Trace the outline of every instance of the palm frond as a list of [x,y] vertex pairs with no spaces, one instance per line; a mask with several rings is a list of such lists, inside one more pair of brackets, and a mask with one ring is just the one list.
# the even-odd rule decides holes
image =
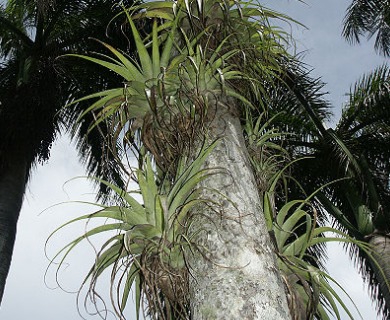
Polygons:
[[[0,162],[13,161],[6,154],[11,154],[12,145],[19,145],[19,150],[23,150],[26,161],[32,165],[37,161],[46,161],[50,153],[50,147],[61,129],[70,129],[82,109],[69,108],[65,111],[60,109],[68,102],[74,100],[73,94],[80,92],[88,92],[86,88],[103,88],[112,83],[120,83],[118,79],[109,75],[105,77],[94,74],[96,78],[89,77],[84,73],[78,80],[69,76],[69,70],[56,59],[59,55],[70,52],[101,51],[100,45],[88,39],[93,36],[103,39],[108,33],[112,42],[126,48],[129,43],[120,30],[120,21],[113,22],[107,27],[115,13],[117,0],[54,1],[10,0],[0,10],[0,57],[6,59],[2,67],[1,78],[8,83],[2,87],[0,113],[0,120],[5,131],[0,148]],[[119,172],[112,163],[118,159],[112,155],[119,152],[117,144],[111,147],[111,153],[103,154],[105,142],[104,137],[107,133],[107,127],[103,124],[86,139],[85,134],[89,131],[84,128],[94,119],[89,118],[72,131],[79,147],[81,157],[87,162],[91,174],[101,175],[104,179],[124,185]],[[16,129],[10,128],[9,124],[19,123]],[[10,65],[13,69],[12,73],[7,71]],[[100,196],[106,191],[103,185]],[[84,108],[81,102],[78,108]],[[9,78],[14,77],[11,84]],[[112,16],[108,13],[112,10]]]
[[375,44],[375,49],[385,56],[390,56],[390,44],[389,40],[390,30],[390,8],[386,1],[378,0],[353,0],[347,11],[344,21],[343,35],[349,42],[360,42],[361,37],[366,36],[370,38],[376,35]]

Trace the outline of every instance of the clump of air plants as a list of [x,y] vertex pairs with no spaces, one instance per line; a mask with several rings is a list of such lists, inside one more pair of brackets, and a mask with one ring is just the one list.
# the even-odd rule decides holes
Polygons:
[[[265,56],[264,47],[271,50],[270,56],[283,53],[282,46],[276,43],[271,34],[279,32],[260,22],[274,16],[273,12],[257,6],[251,6],[252,1],[227,1],[221,0],[207,1],[150,2],[136,5],[123,11],[127,18],[138,56],[129,56],[102,42],[114,58],[106,56],[96,58],[82,55],[69,55],[96,63],[123,77],[125,84],[122,88],[111,89],[84,97],[76,101],[95,99],[94,103],[80,118],[90,111],[96,120],[92,126],[96,126],[107,118],[116,118],[114,127],[115,137],[119,137],[121,132],[128,137],[138,136],[143,144],[153,155],[154,159],[162,170],[174,174],[178,158],[183,154],[192,154],[190,147],[193,141],[201,141],[214,114],[211,109],[216,107],[209,103],[222,96],[241,100],[243,106],[251,103],[243,96],[250,91],[256,96],[262,95],[264,91],[263,84],[264,77],[278,68],[277,60]],[[148,20],[152,26],[150,34],[143,36],[137,29],[134,20]],[[247,69],[257,73],[261,82],[245,74]],[[245,110],[241,107],[235,113],[240,114]]]
[[[187,251],[198,250],[187,234],[188,227],[191,222],[190,212],[194,206],[206,201],[199,198],[200,191],[198,184],[210,174],[207,170],[201,169],[205,160],[214,147],[215,143],[208,146],[204,145],[190,163],[186,157],[182,157],[178,164],[175,179],[162,179],[157,175],[149,156],[145,155],[143,167],[136,171],[136,179],[139,186],[139,191],[127,191],[102,181],[122,199],[121,206],[105,206],[97,212],[74,219],[58,229],[53,233],[56,233],[65,226],[78,221],[87,221],[98,218],[106,218],[107,222],[103,225],[90,230],[67,245],[57,254],[53,261],[62,255],[58,268],[62,265],[69,254],[82,240],[93,241],[92,237],[97,234],[110,234],[109,238],[100,249],[94,263],[84,281],[83,287],[89,282],[89,293],[91,301],[95,301],[97,281],[105,270],[111,269],[111,278],[112,294],[118,297],[112,301],[118,301],[115,311],[122,319],[131,289],[134,287],[137,312],[139,318],[141,305],[146,301],[146,313],[154,319],[189,319],[188,288],[188,279],[189,275],[185,255]],[[142,202],[137,201],[131,194],[138,193],[142,196]],[[112,231],[116,231],[116,235],[112,236]]]
[[[279,267],[282,273],[282,277],[285,283],[290,311],[294,320],[305,319],[329,319],[327,312],[333,313],[340,320],[339,305],[346,312],[351,319],[353,318],[351,313],[339,295],[333,288],[333,284],[338,287],[349,297],[339,284],[325,271],[318,266],[318,261],[311,253],[311,249],[315,246],[329,242],[338,242],[349,243],[353,242],[360,246],[364,246],[363,244],[350,238],[345,234],[333,228],[320,226],[317,225],[315,208],[310,203],[310,198],[301,201],[295,200],[287,202],[277,213],[276,219],[272,222],[272,227],[269,229],[275,240]],[[333,236],[324,236],[325,233],[329,233]]]
[[265,112],[261,114],[255,121],[248,110],[246,117],[244,128],[244,132],[246,140],[246,144],[258,188],[260,193],[263,193],[272,189],[272,185],[276,182],[280,182],[288,173],[287,169],[289,163],[291,164],[290,156],[287,151],[282,147],[282,141],[285,134],[281,133],[276,128],[272,128],[272,122],[274,118],[268,119]]
[[[332,242],[355,243],[370,255],[368,246],[361,242],[350,238],[345,234],[333,228],[319,225],[316,208],[311,201],[315,194],[311,195],[304,200],[286,200],[287,198],[278,198],[275,205],[275,194],[282,194],[288,190],[288,181],[295,181],[289,175],[288,169],[292,162],[287,151],[282,147],[281,140],[283,134],[272,128],[272,119],[266,119],[266,114],[261,114],[255,122],[248,111],[244,127],[247,147],[260,195],[263,202],[263,212],[265,216],[267,227],[275,245],[275,251],[278,257],[278,264],[286,289],[288,303],[291,315],[293,320],[308,319],[329,319],[328,312],[332,313],[340,320],[339,306],[352,318],[351,313],[333,288],[335,285],[342,289],[340,285],[322,268],[322,264],[317,257],[317,252],[323,252],[325,243]],[[285,190],[275,191],[283,186]]]

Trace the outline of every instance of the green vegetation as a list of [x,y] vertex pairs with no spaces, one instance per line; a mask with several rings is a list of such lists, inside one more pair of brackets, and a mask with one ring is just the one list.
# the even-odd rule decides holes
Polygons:
[[[64,247],[52,260],[61,266],[82,241],[92,241],[96,234],[108,235],[83,283],[87,287],[92,303],[98,295],[94,289],[103,272],[110,269],[113,308],[120,319],[127,318],[125,307],[134,289],[138,319],[142,309],[151,319],[199,319],[205,317],[256,319],[329,319],[331,314],[340,319],[340,307],[352,318],[352,314],[335,290],[338,285],[325,270],[323,253],[328,242],[344,242],[370,283],[372,297],[378,302],[378,312],[386,319],[390,311],[390,250],[388,246],[389,221],[390,133],[388,68],[383,66],[357,82],[336,129],[327,129],[323,124],[329,116],[329,105],[321,94],[322,83],[312,78],[301,62],[286,50],[292,41],[289,34],[277,27],[278,21],[297,22],[254,1],[204,0],[155,1],[134,4],[121,3],[113,7],[116,14],[112,19],[105,14],[109,1],[15,1],[0,10],[0,33],[1,53],[7,60],[0,66],[0,129],[4,138],[0,144],[0,189],[6,194],[15,193],[13,208],[0,199],[1,244],[7,249],[0,253],[10,261],[17,218],[28,174],[34,162],[48,158],[50,146],[62,124],[79,139],[81,155],[89,160],[90,175],[100,185],[105,204],[98,204],[99,210],[71,221],[65,225],[104,218],[106,222],[88,231]],[[386,7],[377,1],[353,1],[347,13],[344,36],[358,41],[363,33],[373,34],[379,30],[376,47],[388,56]],[[104,39],[104,27],[120,26],[134,53],[120,41],[121,36]],[[56,67],[74,64],[65,78],[56,72]],[[31,125],[12,128],[8,125],[14,118]],[[0,272],[3,291],[9,264]],[[34,41],[28,35],[33,25],[35,29]],[[379,14],[385,18],[379,21],[370,16]],[[328,214],[336,223],[329,228]],[[129,188],[135,182],[139,189]]]

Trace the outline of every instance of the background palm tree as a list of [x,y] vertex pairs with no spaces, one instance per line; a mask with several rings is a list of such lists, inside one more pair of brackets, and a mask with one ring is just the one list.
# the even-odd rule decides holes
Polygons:
[[383,0],[353,0],[350,6],[348,7],[344,22],[343,36],[352,42],[360,42],[361,37],[365,35],[370,38],[376,35],[375,44],[375,49],[385,56],[390,56],[390,7],[388,2]]
[[[71,68],[80,75],[76,78],[66,77],[66,63],[59,63],[56,59],[64,53],[100,49],[89,37],[104,38],[107,34],[120,47],[129,45],[129,40],[120,36],[119,24],[113,23],[108,26],[115,11],[117,1],[95,0],[72,1],[30,0],[9,0],[5,6],[0,6],[0,83],[0,185],[0,302],[2,297],[11,259],[16,231],[16,226],[25,188],[31,170],[36,162],[44,162],[49,158],[51,145],[62,128],[71,130],[72,135],[77,141],[78,150],[90,173],[121,184],[120,170],[113,162],[117,152],[107,152],[105,138],[101,135],[108,130],[103,124],[91,130],[89,126],[94,117],[88,115],[83,122],[75,124],[80,113],[86,105],[80,103],[71,108],[61,108],[72,99],[74,94],[88,92],[94,88],[101,88],[110,83],[117,83],[118,79],[112,75],[103,77],[83,63]],[[100,195],[104,197],[106,187],[102,186]]]
[[384,319],[389,315],[389,275],[388,265],[389,223],[390,219],[388,206],[390,198],[389,182],[390,174],[390,110],[388,105],[389,97],[389,70],[385,67],[380,67],[356,83],[350,95],[350,99],[335,129],[327,129],[323,123],[326,118],[327,103],[321,96],[321,84],[312,81],[311,87],[304,72],[291,73],[287,82],[289,90],[275,91],[270,109],[274,113],[282,112],[273,124],[291,133],[282,141],[295,159],[302,159],[294,164],[291,174],[298,180],[297,184],[292,183],[287,193],[289,197],[296,198],[306,192],[310,194],[322,188],[316,197],[317,207],[323,218],[329,213],[339,229],[348,233],[352,238],[372,244],[373,252],[369,255],[359,247],[350,245],[351,258],[358,263],[363,277],[369,281],[371,295],[377,302],[378,312],[382,312]]
[[[378,271],[378,266],[366,261],[367,257],[359,252],[361,267],[364,276],[367,276],[371,285],[370,289],[372,296],[378,298],[378,308],[383,310],[385,318],[390,314],[390,297],[389,244],[389,171],[390,159],[389,152],[390,148],[389,133],[389,104],[390,100],[388,85],[389,74],[387,67],[382,67],[362,79],[355,87],[348,106],[341,119],[338,128],[341,134],[348,132],[354,136],[350,139],[352,151],[360,148],[361,153],[357,158],[359,167],[357,176],[365,177],[354,183],[359,187],[360,194],[354,196],[356,204],[350,208],[350,212],[354,210],[366,211],[370,218],[360,221],[360,229],[356,222],[353,226],[359,235],[364,237],[378,249],[375,256],[384,273]],[[390,7],[388,1],[372,0],[354,0],[348,8],[344,23],[343,35],[351,42],[359,42],[362,35],[366,35],[369,39],[376,34],[375,49],[385,56],[390,56]],[[362,223],[370,227],[362,232]],[[355,220],[359,221],[359,215],[355,213]],[[364,145],[367,149],[362,152],[361,145]],[[361,168],[363,175],[359,174]]]

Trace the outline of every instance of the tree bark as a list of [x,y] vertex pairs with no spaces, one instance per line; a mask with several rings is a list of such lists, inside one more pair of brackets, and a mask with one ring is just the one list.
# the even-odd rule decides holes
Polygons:
[[[386,304],[386,308],[390,309],[390,237],[386,235],[374,234],[371,238],[369,242],[372,247],[373,252],[373,256],[377,264],[371,263],[374,273],[379,285],[380,291],[382,294]],[[378,265],[380,268],[379,270]]]
[[15,162],[6,166],[0,173],[0,305],[3,296],[5,285],[11,262],[12,256],[16,233],[16,227],[23,199],[26,183],[26,163],[22,161],[20,162]]
[[261,319],[291,319],[287,303],[286,292],[276,262],[274,249],[267,231],[257,188],[248,157],[239,118],[231,113],[226,106],[219,103],[214,119],[209,122],[209,135],[211,140],[221,139],[206,161],[204,167],[212,170],[219,169],[218,173],[212,175],[202,183],[203,193],[201,197],[212,200],[194,212],[190,233],[198,248],[193,255],[189,255],[190,279],[189,283],[191,316],[192,320],[233,319],[246,319],[250,320]]

